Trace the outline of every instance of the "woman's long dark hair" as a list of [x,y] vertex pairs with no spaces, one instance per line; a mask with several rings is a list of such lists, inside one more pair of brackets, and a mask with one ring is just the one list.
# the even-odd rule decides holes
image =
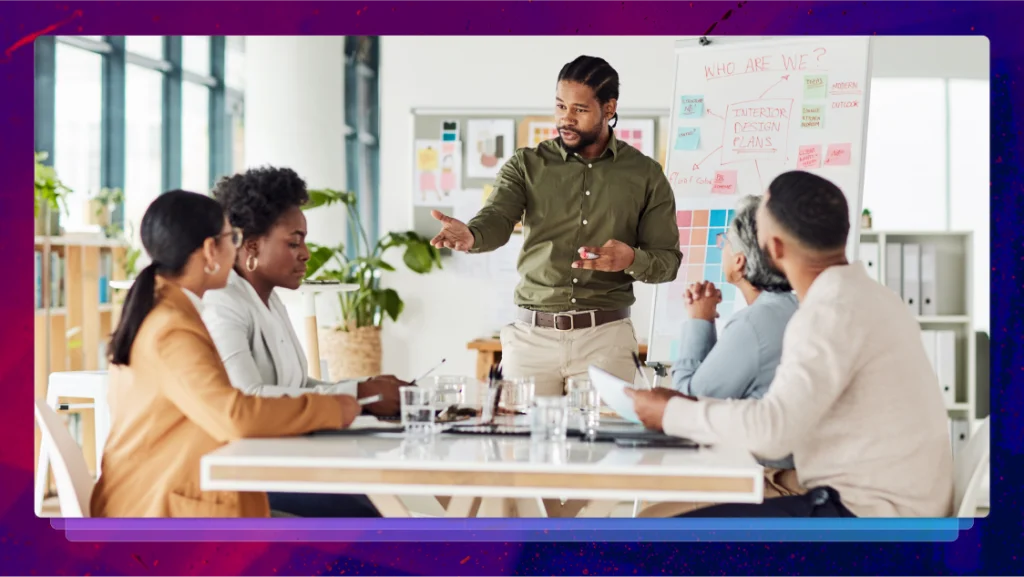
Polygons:
[[220,236],[224,226],[224,214],[222,206],[215,199],[199,194],[178,189],[161,195],[148,207],[143,217],[140,230],[142,244],[152,262],[138,274],[126,298],[119,323],[111,338],[109,349],[111,363],[117,365],[129,365],[132,345],[143,322],[155,305],[155,293],[156,275],[176,276],[181,273],[194,252],[203,246],[206,239]]

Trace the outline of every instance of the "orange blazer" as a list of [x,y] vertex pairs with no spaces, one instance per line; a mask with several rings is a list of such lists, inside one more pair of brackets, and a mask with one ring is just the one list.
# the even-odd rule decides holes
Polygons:
[[269,508],[266,493],[201,491],[200,485],[200,457],[230,442],[241,438],[286,436],[345,426],[341,402],[331,396],[305,395],[295,398],[266,398],[248,396],[233,387],[198,310],[178,287],[157,277],[157,304],[142,324],[131,350],[131,363],[125,367],[111,366],[109,392],[112,427],[103,453],[102,473],[91,498],[91,514],[95,517],[269,517]]

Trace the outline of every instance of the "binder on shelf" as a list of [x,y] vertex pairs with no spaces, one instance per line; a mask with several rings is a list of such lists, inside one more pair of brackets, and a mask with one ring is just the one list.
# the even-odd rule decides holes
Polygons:
[[869,276],[878,282],[881,282],[880,267],[880,247],[878,243],[861,243],[859,247],[859,260],[864,264]]
[[947,330],[935,331],[936,341],[936,371],[943,396],[948,407],[956,403],[956,332]]
[[44,306],[43,291],[43,251],[35,250],[34,271],[35,284],[34,288],[35,308],[40,309]]
[[917,244],[903,244],[903,276],[902,293],[903,299],[914,316],[921,316],[921,284],[920,280],[921,276],[921,268],[920,264],[921,256],[921,245]]
[[926,354],[933,371],[936,375],[938,374],[937,355],[937,336],[935,331],[931,330],[921,330],[921,336],[922,342]]
[[902,285],[903,281],[902,274],[902,244],[898,243],[888,243],[886,246],[885,281],[885,285],[896,292],[902,299]]
[[921,315],[932,316],[938,315],[937,296],[938,281],[937,276],[937,252],[936,245],[932,243],[921,244],[920,269],[920,285]]

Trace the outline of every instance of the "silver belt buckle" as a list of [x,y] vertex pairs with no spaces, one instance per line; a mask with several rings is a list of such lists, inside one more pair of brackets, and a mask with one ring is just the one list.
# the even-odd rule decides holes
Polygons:
[[[558,332],[566,332],[574,330],[574,315],[566,313],[554,313],[553,318],[553,328]],[[570,319],[570,328],[566,329],[560,329],[558,325],[558,321],[559,317],[566,317]]]

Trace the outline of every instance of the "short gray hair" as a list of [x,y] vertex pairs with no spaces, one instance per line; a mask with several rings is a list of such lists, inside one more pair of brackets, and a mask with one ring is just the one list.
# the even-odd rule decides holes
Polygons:
[[729,226],[727,233],[727,240],[734,252],[741,253],[745,256],[746,262],[743,272],[744,278],[759,290],[771,292],[788,292],[793,289],[783,274],[770,264],[770,260],[758,243],[757,236],[756,214],[762,197],[750,195],[745,197],[738,202],[734,218]]

